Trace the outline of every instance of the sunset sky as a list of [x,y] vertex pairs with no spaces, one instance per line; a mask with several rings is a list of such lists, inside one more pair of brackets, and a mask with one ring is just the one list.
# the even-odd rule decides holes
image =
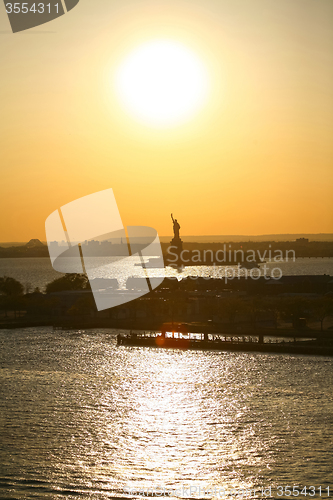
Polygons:
[[[47,24],[25,32],[12,34],[3,3],[0,4],[1,128],[0,241],[26,241],[34,237],[45,241],[45,219],[57,208],[80,197],[113,187],[124,225],[151,225],[162,235],[172,234],[171,211],[180,222],[182,235],[228,234],[333,233],[333,0],[93,0],[82,0],[71,12]],[[137,48],[161,40],[179,45],[194,56],[208,81],[205,96],[185,119],[162,127],[141,120],[123,104],[116,87],[117,71]],[[197,84],[195,71],[192,77],[193,85]]]

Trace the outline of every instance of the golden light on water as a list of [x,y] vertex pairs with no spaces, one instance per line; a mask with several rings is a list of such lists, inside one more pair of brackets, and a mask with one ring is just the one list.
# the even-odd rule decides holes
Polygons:
[[190,119],[204,104],[207,98],[209,89],[209,81],[208,72],[204,64],[195,53],[184,45],[174,41],[161,39],[148,42],[134,49],[119,66],[115,78],[115,86],[118,97],[125,108],[140,121],[148,125],[160,128],[169,127]]

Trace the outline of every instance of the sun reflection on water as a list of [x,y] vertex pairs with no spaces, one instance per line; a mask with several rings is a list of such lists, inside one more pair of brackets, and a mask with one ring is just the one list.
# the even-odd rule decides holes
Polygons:
[[[152,357],[152,350],[136,349],[137,363],[126,392],[131,407],[126,424],[125,441],[130,440],[131,453],[133,462],[127,471],[128,477],[126,487],[132,490],[147,489],[156,486],[176,489],[196,484],[206,491],[214,485],[222,487],[227,479],[228,488],[252,488],[254,484],[253,478],[245,477],[241,467],[246,465],[247,470],[261,461],[264,446],[255,434],[255,423],[247,422],[248,408],[241,389],[234,391],[233,381],[236,358],[219,354],[217,356],[186,352],[168,351],[154,352]],[[251,391],[247,390],[246,399],[251,398]],[[250,449],[247,441],[253,436]]]

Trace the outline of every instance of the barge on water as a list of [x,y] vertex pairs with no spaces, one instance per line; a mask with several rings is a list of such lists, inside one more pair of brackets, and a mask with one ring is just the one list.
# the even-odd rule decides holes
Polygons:
[[264,335],[260,333],[252,335],[247,334],[235,335],[216,333],[192,333],[188,332],[179,324],[177,329],[167,327],[163,327],[161,332],[153,333],[149,332],[139,333],[131,331],[129,335],[117,335],[117,346],[148,347],[169,349],[192,350],[257,352],[270,353],[282,353],[333,356],[333,345],[323,345],[315,339],[298,340],[287,337],[281,337],[277,340],[273,340],[269,339],[270,335]]

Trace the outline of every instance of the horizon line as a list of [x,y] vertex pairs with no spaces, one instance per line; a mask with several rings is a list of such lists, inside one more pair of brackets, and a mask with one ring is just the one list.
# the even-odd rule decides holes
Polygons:
[[[323,232],[319,233],[275,233],[253,234],[196,234],[182,235],[181,238],[235,238],[272,237],[281,237],[286,236],[299,237],[324,236],[329,236],[333,237],[333,233],[328,233]],[[18,243],[27,243],[34,239],[46,244],[46,240],[41,240],[38,238],[30,238],[30,240],[0,241],[0,246],[1,244]],[[172,238],[172,235],[162,235],[158,237],[162,238]]]

